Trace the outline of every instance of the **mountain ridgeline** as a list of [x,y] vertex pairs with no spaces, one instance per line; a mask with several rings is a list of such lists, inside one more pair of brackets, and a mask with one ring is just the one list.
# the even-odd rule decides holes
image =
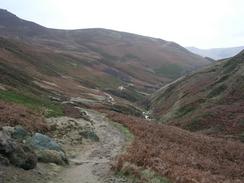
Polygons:
[[[210,63],[209,61],[201,57],[190,52],[176,43],[138,35],[110,30],[102,29],[59,30],[46,28],[35,23],[20,19],[6,10],[0,10],[0,61],[1,67],[9,68],[8,72],[14,71],[27,78],[28,82],[34,85],[45,86],[57,91],[61,91],[67,94],[71,90],[80,93],[82,90],[81,86],[90,89],[98,89],[118,95],[118,87],[123,86],[128,94],[130,100],[135,101],[141,99],[146,93],[151,93],[165,84],[186,73]],[[7,77],[10,84],[16,79],[9,73]],[[54,83],[51,87],[46,81]],[[7,83],[2,78],[0,82]],[[17,83],[21,85],[24,83]],[[30,78],[36,78],[31,80]]]

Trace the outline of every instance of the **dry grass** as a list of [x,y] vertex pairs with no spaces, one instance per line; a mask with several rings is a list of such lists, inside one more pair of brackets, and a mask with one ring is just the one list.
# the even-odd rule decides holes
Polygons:
[[121,114],[108,112],[108,117],[115,121],[120,123],[128,127],[135,137],[133,142],[128,149],[127,153],[119,157],[117,167],[119,171],[123,167],[124,163],[128,162],[144,168],[150,168],[157,172],[162,176],[165,176],[174,182],[187,183],[194,183],[199,182],[204,183],[223,182],[227,183],[240,182],[244,182],[244,145],[240,143],[205,136],[189,132],[175,127],[153,123],[139,118],[126,116]]
[[48,127],[41,115],[32,111],[29,109],[20,105],[9,103],[4,102],[0,101],[0,128],[4,126],[12,126],[21,125],[30,131],[35,131],[44,132],[48,130]]

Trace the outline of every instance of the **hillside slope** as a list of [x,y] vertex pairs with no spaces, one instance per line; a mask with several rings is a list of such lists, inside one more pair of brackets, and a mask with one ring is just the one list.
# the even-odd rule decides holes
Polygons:
[[[52,154],[46,154],[45,159],[39,158],[37,160],[47,162],[39,164],[35,169],[27,171],[11,166],[0,166],[0,182],[21,182],[76,182],[81,180],[103,182],[118,182],[110,171],[112,166],[126,175],[132,175],[133,181],[138,177],[140,182],[168,182],[167,179],[177,182],[186,183],[207,182],[243,182],[244,152],[244,144],[227,140],[208,137],[174,127],[143,119],[142,111],[134,105],[135,101],[140,101],[147,95],[166,83],[193,69],[206,65],[208,61],[191,53],[175,43],[131,34],[101,29],[74,30],[70,31],[49,29],[31,22],[25,21],[6,11],[0,9],[0,133],[5,129],[1,127],[21,125],[31,132],[25,139],[32,138],[35,132],[40,132],[52,137],[50,143],[56,142],[62,144],[62,158],[65,151],[70,162],[69,166],[59,166],[56,158],[63,159]],[[222,82],[229,81],[228,86],[233,82],[233,88],[241,87],[237,91],[233,89],[229,103],[234,102],[238,107],[231,106],[231,110],[237,110],[240,120],[243,116],[242,106],[243,80],[243,54],[235,58],[235,62],[225,60],[225,65],[217,64],[215,68],[195,74],[197,79],[190,78],[198,83],[206,71],[212,73],[207,78],[207,82],[216,79],[219,72],[223,77],[217,81],[216,87],[226,88],[221,86]],[[165,112],[164,108],[156,108],[162,104],[160,93],[163,89],[152,97],[151,107]],[[167,90],[171,97],[168,104],[177,99],[173,88]],[[217,96],[219,89],[213,89],[210,96],[214,100],[219,101]],[[19,150],[17,156],[21,161],[23,152]],[[185,116],[189,110],[188,106],[182,110]],[[20,143],[26,144],[26,140],[15,139]],[[186,90],[184,95],[190,94],[195,92]],[[128,149],[123,143],[128,140]],[[197,96],[191,100],[200,101]],[[126,180],[118,178],[120,183]],[[5,160],[0,156],[1,163]],[[164,88],[169,88],[174,85],[169,85]],[[216,110],[213,105],[213,115]],[[175,84],[182,81],[178,79]],[[224,68],[223,74],[220,67]],[[186,98],[186,103],[191,101]],[[4,130],[12,130],[8,127]],[[110,96],[107,92],[114,94]],[[118,158],[118,162],[113,161]]]
[[204,49],[195,48],[197,47],[187,47],[187,49],[193,53],[200,55],[204,57],[209,57],[216,60],[227,58],[233,57],[233,56],[237,54],[244,49],[244,46],[239,46],[241,47],[237,47],[221,48]]
[[198,131],[217,136],[226,136],[236,138],[243,141],[244,131],[244,52],[242,51],[241,53],[230,59],[222,61],[208,67],[178,80],[164,87],[157,92],[149,99],[148,106],[156,117],[162,122],[178,126],[193,131]]
[[[0,55],[3,64],[7,64],[12,67],[22,70],[33,76],[33,68],[36,72],[34,76],[38,75],[44,80],[51,80],[58,85],[54,80],[61,80],[60,76],[67,79],[72,83],[77,82],[84,87],[101,89],[110,91],[112,93],[116,93],[119,86],[123,86],[129,90],[132,95],[139,92],[143,92],[150,93],[166,83],[176,78],[189,71],[207,64],[210,62],[203,58],[191,53],[186,49],[175,43],[153,38],[146,37],[133,34],[103,29],[64,30],[50,29],[46,28],[35,23],[23,20],[5,10],[0,10],[0,34],[2,47]],[[15,57],[14,60],[18,60],[18,66],[13,64],[11,56]],[[52,75],[52,79],[50,79],[49,75]],[[65,89],[66,85],[61,87]]]

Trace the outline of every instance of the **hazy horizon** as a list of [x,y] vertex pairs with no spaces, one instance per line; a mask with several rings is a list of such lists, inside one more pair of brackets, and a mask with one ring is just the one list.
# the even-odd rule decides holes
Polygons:
[[6,1],[0,0],[0,8],[5,9],[15,14],[20,18],[34,22],[49,28],[68,29],[103,28],[132,33],[176,42],[185,47],[195,47],[203,49],[216,48],[236,47],[244,45],[244,23],[242,19],[244,16],[243,6],[244,8],[244,1],[238,0],[217,0],[213,1],[209,0],[187,0],[183,1],[171,0],[153,0],[149,1],[137,0],[131,1],[127,0],[119,1],[106,0],[102,1],[96,0],[71,0],[67,1],[49,0],[38,0],[34,1],[28,0],[10,0]]

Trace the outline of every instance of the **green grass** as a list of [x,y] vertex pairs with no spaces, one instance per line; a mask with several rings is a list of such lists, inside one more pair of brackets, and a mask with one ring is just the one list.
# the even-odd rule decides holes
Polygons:
[[224,73],[227,73],[228,74],[232,72],[237,68],[239,63],[237,61],[233,61],[233,59],[229,60],[223,67],[224,69]]
[[176,64],[169,64],[165,65],[157,69],[155,69],[156,74],[158,74],[162,76],[165,76],[170,78],[175,79],[181,76],[183,72],[183,68]]
[[230,75],[225,75],[223,76],[218,80],[214,83],[216,84],[220,84],[219,83],[223,82],[228,79]]
[[128,100],[129,101],[133,102],[142,101],[144,99],[144,95],[143,95],[139,93],[135,90],[133,89],[127,88],[121,91],[117,89],[109,89],[104,91],[108,92],[111,93],[111,94],[121,98],[124,98]]
[[244,119],[241,119],[239,122],[240,126],[243,126],[244,128]]
[[176,117],[181,117],[195,110],[197,108],[195,106],[191,105],[188,105],[184,106],[178,109],[176,113]]
[[119,87],[122,83],[119,79],[105,75],[99,77],[95,76],[90,76],[86,78],[83,79],[83,83],[85,81],[87,83],[94,86],[95,88],[95,86],[99,88],[99,89],[103,89],[103,90],[105,89],[112,88],[114,89]]
[[128,105],[119,104],[115,104],[111,106],[111,110],[117,112],[127,115],[138,116],[136,117],[141,117],[143,116],[142,111],[138,108],[134,107],[136,106]]
[[213,89],[208,95],[209,98],[215,97],[219,95],[227,89],[227,86],[225,85],[222,85],[218,86],[219,87]]
[[[116,172],[116,176],[119,177],[126,177],[128,181],[128,182],[139,183],[143,181],[143,182],[152,183],[170,183],[170,181],[165,177],[160,176],[159,174],[152,170],[147,168],[147,169],[137,167],[136,165],[132,165],[133,164],[125,163],[128,165],[130,165],[130,166],[126,168],[122,168],[120,171]],[[137,168],[136,169],[139,174],[135,174],[133,168]]]
[[42,97],[37,97],[30,94],[29,95],[14,91],[0,91],[0,100],[5,100],[3,101],[11,102],[15,103],[20,104],[35,111],[40,112],[46,117],[53,117],[62,116],[63,114],[63,109],[61,106],[50,101],[49,100]]
[[170,182],[167,178],[160,176],[156,173],[153,171],[149,169],[146,169],[142,171],[141,174],[142,178],[145,178],[148,182],[149,183],[170,183]]
[[128,128],[121,124],[114,122],[112,122],[112,125],[116,128],[120,130],[125,136],[126,137],[126,141],[130,142],[134,139],[134,135],[130,132]]

